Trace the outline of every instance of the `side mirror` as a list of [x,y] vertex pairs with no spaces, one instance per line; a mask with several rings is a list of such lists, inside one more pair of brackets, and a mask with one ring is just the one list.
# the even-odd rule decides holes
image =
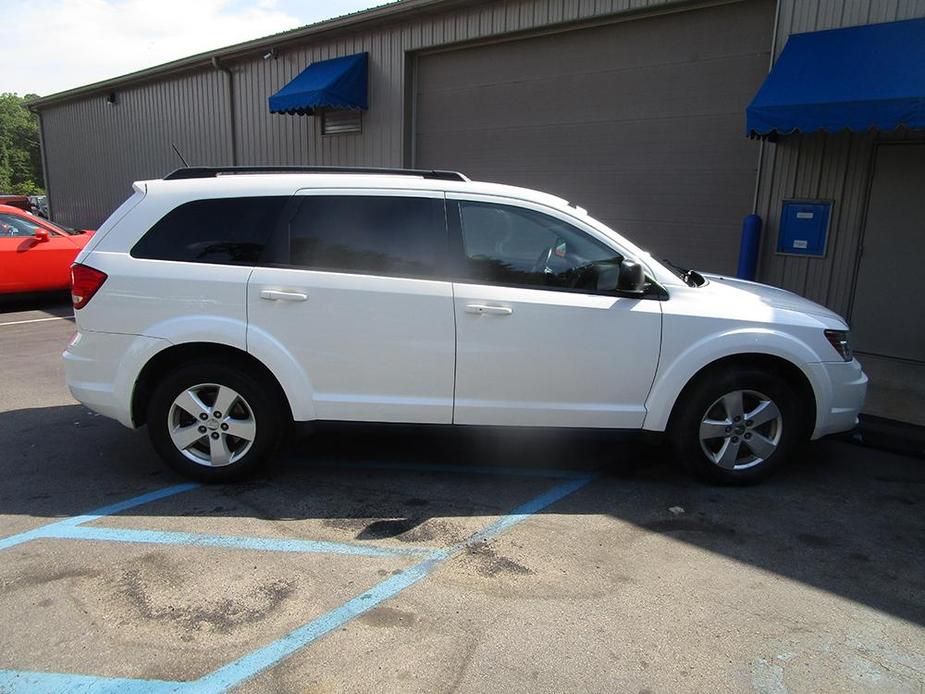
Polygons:
[[48,230],[40,227],[35,230],[34,238],[40,243],[49,241],[49,234]]
[[646,280],[644,270],[640,264],[628,259],[624,259],[620,264],[617,291],[642,294],[644,292]]

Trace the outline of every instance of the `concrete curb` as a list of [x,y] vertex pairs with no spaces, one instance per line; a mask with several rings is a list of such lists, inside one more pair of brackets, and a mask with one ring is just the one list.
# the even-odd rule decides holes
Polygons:
[[925,427],[870,415],[861,414],[858,428],[844,435],[846,439],[856,444],[925,459]]

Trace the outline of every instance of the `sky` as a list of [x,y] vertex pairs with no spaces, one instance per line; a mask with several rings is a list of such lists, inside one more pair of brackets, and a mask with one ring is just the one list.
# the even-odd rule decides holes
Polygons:
[[0,92],[46,95],[113,77],[201,52],[260,37],[382,4],[387,0],[0,0],[0,47]]

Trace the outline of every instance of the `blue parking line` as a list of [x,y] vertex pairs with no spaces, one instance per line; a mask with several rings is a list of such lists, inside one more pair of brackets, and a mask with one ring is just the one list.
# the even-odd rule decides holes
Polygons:
[[0,669],[0,691],[4,694],[22,693],[35,694],[59,694],[63,692],[83,694],[163,694],[182,691],[187,687],[186,683],[168,681],[121,678],[111,678],[63,673],[53,673],[7,670]]
[[183,483],[144,494],[91,511],[85,514],[72,517],[11,536],[0,539],[0,550],[4,549],[36,539],[52,537],[56,534],[85,523],[135,507],[194,489],[201,485],[194,483]]
[[585,479],[591,474],[587,471],[547,468],[534,468],[506,466],[476,466],[433,463],[362,461],[350,461],[348,462],[313,462],[310,467],[325,467],[353,469],[392,470],[430,472],[444,472],[461,474],[490,475],[537,478],[568,479]]
[[320,553],[370,557],[429,557],[439,550],[416,547],[388,547],[337,542],[256,537],[228,536],[193,533],[129,529],[94,526],[90,527],[62,527],[46,532],[44,536],[59,539],[65,539],[150,544],[188,545],[196,547],[205,547],[289,553]]
[[592,474],[582,478],[560,484],[546,492],[517,507],[507,515],[490,524],[469,538],[454,546],[448,551],[455,553],[475,542],[493,537],[498,535],[550,505],[573,493],[595,478]]
[[62,691],[71,691],[89,694],[160,694],[168,692],[223,692],[248,680],[423,579],[435,569],[473,543],[495,537],[583,487],[597,475],[572,471],[423,464],[355,463],[341,466],[503,475],[568,478],[564,482],[517,507],[510,513],[448,549],[392,548],[312,541],[267,539],[97,527],[77,527],[82,524],[199,487],[193,483],[174,485],[0,540],[0,550],[38,538],[80,539],[123,542],[140,542],[296,552],[329,552],[370,556],[426,556],[424,560],[390,577],[365,592],[271,643],[239,658],[197,680],[186,682],[103,677],[62,673],[47,673],[0,669],[0,692],[37,692],[41,694]]
[[391,577],[358,596],[268,645],[246,655],[191,683],[191,688],[198,693],[223,692],[244,682],[341,626],[384,602],[425,577],[436,568],[474,542],[488,539],[504,532],[550,505],[573,493],[596,478],[591,474],[582,478],[565,482],[518,507],[513,512],[450,549],[435,552],[434,556]]
[[426,560],[393,576],[313,621],[298,628],[281,638],[234,661],[191,683],[191,690],[204,694],[224,692],[283,660],[297,651],[396,595],[403,590],[424,578],[435,567],[444,561],[447,555],[441,551],[441,556]]

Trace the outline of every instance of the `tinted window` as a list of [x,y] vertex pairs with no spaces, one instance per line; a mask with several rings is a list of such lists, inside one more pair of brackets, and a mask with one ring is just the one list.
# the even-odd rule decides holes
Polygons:
[[17,216],[6,214],[0,214],[0,238],[7,237],[30,237],[34,236],[37,229],[41,228],[39,224],[31,222],[23,218]]
[[132,249],[132,256],[140,258],[222,264],[252,264],[259,261],[284,205],[290,197],[267,197],[228,198],[203,200],[186,203],[174,209],[154,225]]
[[306,196],[290,226],[290,263],[305,268],[356,273],[416,277],[433,277],[446,244],[444,204],[442,199],[413,197],[359,196]]
[[565,222],[547,215],[518,207],[461,201],[460,208],[464,253],[464,273],[468,279],[485,283],[560,289],[596,290],[598,278],[605,272],[613,272],[614,263],[621,258],[617,252]]

